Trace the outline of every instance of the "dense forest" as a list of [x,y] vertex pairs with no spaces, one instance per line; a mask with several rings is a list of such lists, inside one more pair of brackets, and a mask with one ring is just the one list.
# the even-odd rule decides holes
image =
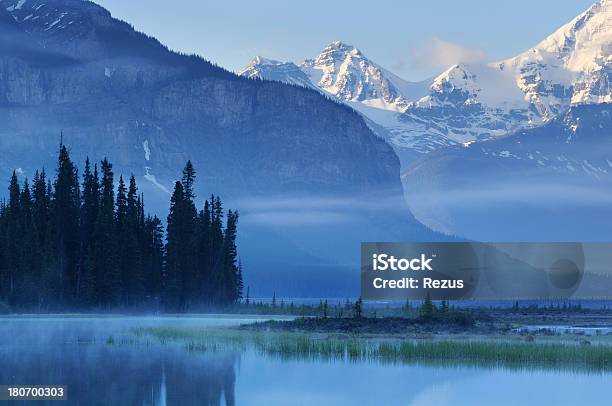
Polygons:
[[171,199],[165,235],[162,222],[158,217],[145,214],[143,195],[139,193],[134,175],[126,183],[122,175],[116,183],[111,162],[106,159],[92,166],[88,158],[81,179],[65,145],[61,145],[54,179],[50,179],[44,170],[36,172],[31,182],[27,178],[21,183],[15,171],[10,179],[8,199],[0,204],[0,301],[15,309],[41,311],[75,309],[84,310],[141,309],[180,312],[206,307],[230,305],[239,301],[242,295],[242,270],[238,258],[236,242],[238,213],[230,210],[225,213],[220,199],[212,195],[199,212],[195,206],[194,185],[196,173],[190,161],[186,163],[181,181],[176,182]]

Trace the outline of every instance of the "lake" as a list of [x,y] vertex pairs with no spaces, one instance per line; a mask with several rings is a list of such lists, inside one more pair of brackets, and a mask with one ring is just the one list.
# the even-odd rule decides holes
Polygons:
[[155,343],[133,345],[131,329],[139,327],[223,327],[260,320],[256,317],[218,315],[200,317],[0,317],[0,384],[9,385],[51,384],[68,386],[68,402],[49,402],[49,404],[100,405],[402,405],[420,406],[425,405],[609,405],[612,398],[612,374],[533,369],[515,370],[491,367],[460,367],[413,365],[397,365],[373,361],[360,362],[339,360],[295,359],[281,359],[253,351],[221,350],[203,353],[187,352],[181,345]]

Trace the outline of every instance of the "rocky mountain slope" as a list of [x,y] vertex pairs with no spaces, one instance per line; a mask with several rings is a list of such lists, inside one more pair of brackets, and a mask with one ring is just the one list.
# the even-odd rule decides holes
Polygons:
[[436,229],[483,241],[609,241],[612,236],[612,104],[584,104],[571,107],[567,113],[542,126],[519,131],[512,136],[434,151],[412,165],[402,176],[406,190],[420,199],[407,198],[411,208],[419,220]]
[[[306,60],[298,66],[291,62],[271,61],[259,56],[253,59],[238,75],[242,76],[298,84],[319,89],[346,102],[359,102],[365,105],[396,112],[405,111],[411,100],[424,96],[427,91],[427,82],[411,83],[402,79],[378,65],[365,56],[359,49],[338,40],[329,44],[316,58]],[[287,72],[285,76],[278,74],[284,71]],[[304,83],[304,77],[308,77],[308,82]]]
[[[295,84],[316,89],[323,93],[334,97],[363,114],[369,126],[376,134],[389,141],[401,159],[406,155],[414,157],[416,152],[427,152],[429,148],[421,147],[422,142],[412,136],[411,130],[415,128],[415,124],[402,121],[402,114],[412,102],[426,96],[431,81],[409,82],[402,79],[375,63],[354,46],[335,40],[322,50],[320,54],[297,65],[291,62],[272,61],[259,56],[255,58],[238,74],[245,77],[263,79]],[[449,144],[445,141],[441,142],[445,145]]]

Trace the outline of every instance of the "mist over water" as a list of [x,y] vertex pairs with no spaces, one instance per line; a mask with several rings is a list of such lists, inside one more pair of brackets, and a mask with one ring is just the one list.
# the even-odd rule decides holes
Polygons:
[[154,339],[136,344],[130,329],[144,327],[215,327],[230,326],[257,320],[253,318],[219,317],[5,317],[0,324],[0,384],[51,384],[68,386],[68,404],[97,405],[121,404],[132,405],[354,405],[384,404],[389,405],[540,405],[545,403],[558,405],[597,404],[610,397],[610,374],[532,369],[524,370],[510,370],[487,366],[478,367],[399,365],[377,362],[288,358],[279,358],[249,350],[218,349],[206,352],[189,352],[178,344],[161,344]]

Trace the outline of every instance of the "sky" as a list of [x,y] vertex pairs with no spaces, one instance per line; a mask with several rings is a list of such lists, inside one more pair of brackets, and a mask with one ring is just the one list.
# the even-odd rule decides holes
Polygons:
[[595,0],[427,0],[378,0],[374,1],[352,0],[309,0],[305,2],[281,0],[246,0],[218,1],[194,0],[94,0],[99,4],[109,9],[114,16],[130,23],[137,29],[155,37],[174,50],[198,54],[232,71],[238,71],[257,55],[277,60],[299,62],[316,56],[330,42],[337,40],[356,46],[370,59],[407,80],[421,80],[440,73],[454,63],[481,60],[499,60],[513,56],[535,45],[547,36],[588,8]]

